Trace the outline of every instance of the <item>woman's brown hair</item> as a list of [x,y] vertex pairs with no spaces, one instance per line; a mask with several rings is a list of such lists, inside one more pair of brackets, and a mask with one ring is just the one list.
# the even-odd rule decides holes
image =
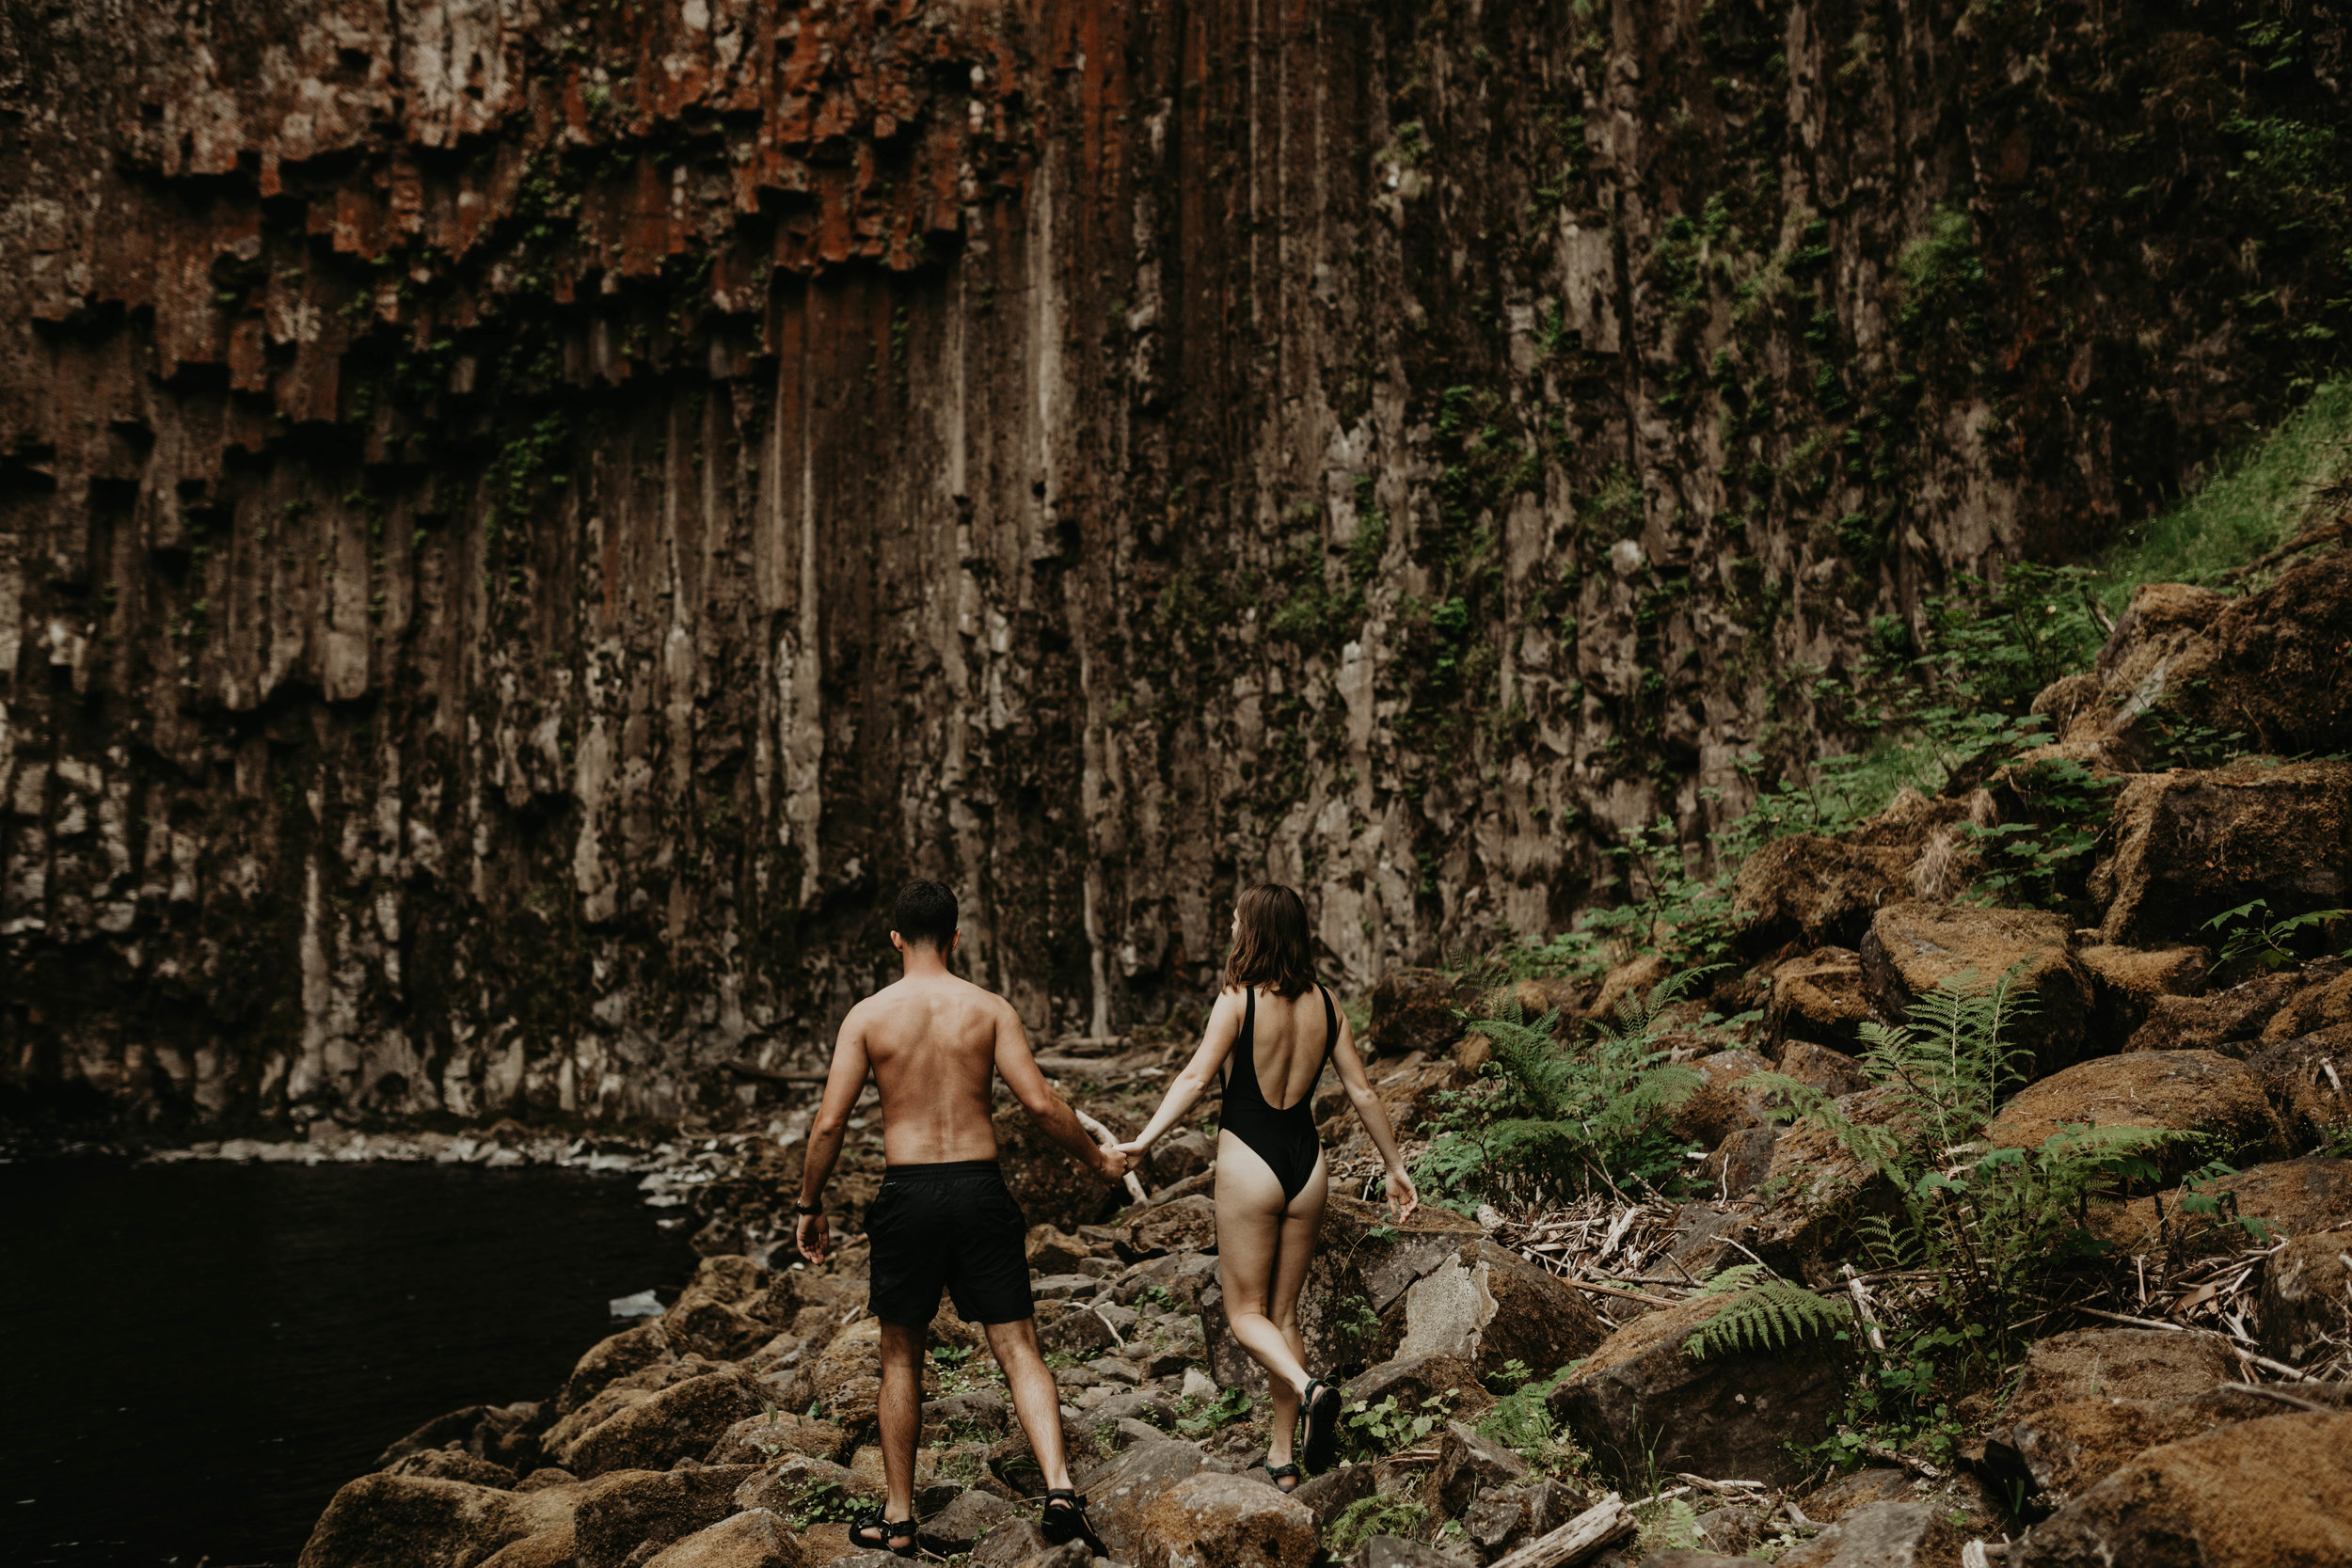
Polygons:
[[1224,977],[1227,988],[1267,986],[1285,998],[1296,997],[1314,984],[1308,914],[1297,893],[1281,884],[1265,883],[1248,888],[1236,901],[1238,925]]

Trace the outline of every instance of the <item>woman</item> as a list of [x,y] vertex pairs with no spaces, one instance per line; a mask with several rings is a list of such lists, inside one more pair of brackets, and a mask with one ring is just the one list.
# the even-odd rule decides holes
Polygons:
[[1304,1407],[1306,1467],[1320,1472],[1335,1458],[1341,1401],[1338,1391],[1308,1372],[1295,1313],[1327,1194],[1326,1167],[1311,1105],[1325,1063],[1336,1059],[1342,1082],[1386,1164],[1386,1194],[1400,1223],[1417,1207],[1417,1194],[1402,1164],[1390,1123],[1366,1077],[1346,1022],[1311,972],[1308,916],[1299,896],[1288,887],[1265,883],[1243,893],[1233,913],[1232,955],[1200,1045],[1143,1132],[1120,1151],[1138,1156],[1195,1105],[1223,1067],[1225,1079],[1216,1171],[1218,1262],[1224,1307],[1233,1335],[1273,1380],[1273,1418],[1266,1467],[1281,1490],[1295,1490],[1302,1471],[1292,1460],[1294,1429]]

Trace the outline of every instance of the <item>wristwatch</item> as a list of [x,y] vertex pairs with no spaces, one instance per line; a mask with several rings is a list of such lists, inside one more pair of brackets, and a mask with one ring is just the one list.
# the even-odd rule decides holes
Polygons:
[[823,1212],[823,1204],[810,1205],[795,1201],[795,1212],[802,1215],[818,1215]]

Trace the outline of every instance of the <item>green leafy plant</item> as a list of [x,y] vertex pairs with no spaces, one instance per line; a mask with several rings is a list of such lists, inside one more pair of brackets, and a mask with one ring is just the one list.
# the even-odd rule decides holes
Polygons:
[[1381,1535],[1412,1538],[1426,1527],[1430,1515],[1427,1504],[1377,1492],[1351,1503],[1335,1517],[1326,1530],[1326,1544],[1335,1560],[1351,1556],[1367,1540]]
[[1773,1092],[1804,1119],[1828,1132],[1877,1179],[1856,1205],[1872,1209],[1854,1224],[1865,1260],[1911,1283],[1889,1297],[1883,1353],[1874,1353],[1850,1402],[1856,1424],[1883,1425],[1898,1438],[1945,1443],[1950,1401],[1995,1382],[2022,1352],[2026,1326],[2046,1313],[2072,1270],[2094,1264],[2106,1249],[2090,1231],[2090,1205],[2161,1174],[2153,1153],[2176,1134],[2153,1128],[2065,1126],[2030,1148],[1989,1146],[1979,1137],[2005,1091],[2018,1081],[2029,1054],[2006,1037],[2010,1021],[2027,1006],[2007,975],[1989,983],[1963,974],[1919,999],[1902,1024],[1865,1027],[1864,1070],[1874,1087],[1859,1116],[1778,1074],[1754,1074],[1746,1083]]
[[1750,1351],[1788,1348],[1803,1340],[1842,1331],[1853,1316],[1850,1306],[1777,1278],[1768,1278],[1737,1293],[1727,1306],[1698,1326],[1684,1341],[1685,1352],[1696,1360]]
[[2272,921],[2262,916],[2268,909],[2267,900],[2259,897],[2217,915],[2203,924],[2206,930],[2227,929],[2218,959],[2223,965],[2249,956],[2265,971],[2276,971],[2297,959],[2297,934],[2352,914],[2352,910],[2333,909],[2307,911]]
[[1187,1405],[1175,1423],[1176,1431],[1184,1436],[1198,1439],[1251,1415],[1252,1403],[1246,1390],[1238,1386],[1222,1389],[1216,1399],[1196,1406]]
[[1525,1379],[1517,1387],[1502,1394],[1493,1408],[1481,1419],[1477,1429],[1481,1434],[1512,1449],[1532,1460],[1539,1459],[1552,1448],[1555,1428],[1549,1407],[1549,1397],[1569,1371],[1565,1367],[1549,1378]]
[[1403,1404],[1392,1392],[1375,1404],[1359,1400],[1347,1408],[1346,1423],[1352,1446],[1368,1458],[1406,1449],[1427,1436],[1448,1418],[1449,1409],[1443,1395],[1428,1395],[1415,1404]]
[[1615,1023],[1596,1022],[1590,1043],[1579,1049],[1555,1040],[1556,1011],[1529,1022],[1514,1002],[1500,1016],[1471,1025],[1492,1042],[1496,1091],[1467,1103],[1458,1099],[1419,1170],[1438,1195],[1522,1189],[1525,1196],[1613,1184],[1616,1177],[1656,1177],[1677,1167],[1684,1145],[1671,1132],[1671,1116],[1705,1081],[1695,1068],[1668,1062],[1659,1040],[1669,1030],[1669,1009],[1708,972],[1689,971],[1661,981],[1645,996],[1623,998]]

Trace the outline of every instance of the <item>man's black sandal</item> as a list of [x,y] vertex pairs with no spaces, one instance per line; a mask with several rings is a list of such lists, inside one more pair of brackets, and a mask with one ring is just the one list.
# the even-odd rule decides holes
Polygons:
[[1265,1465],[1267,1472],[1280,1492],[1288,1493],[1295,1491],[1301,1482],[1302,1472],[1298,1464],[1291,1463],[1279,1465]]
[[1302,1398],[1301,1405],[1304,1423],[1303,1461],[1307,1469],[1318,1474],[1329,1468],[1336,1457],[1339,1419],[1342,1404],[1340,1393],[1319,1378],[1311,1381]]
[[[853,1544],[864,1549],[882,1550],[903,1559],[912,1559],[916,1556],[915,1521],[912,1518],[898,1522],[886,1519],[884,1505],[875,1504],[856,1514],[851,1524],[850,1536]],[[902,1539],[907,1543],[903,1547],[893,1545],[891,1542]]]
[[1073,1489],[1064,1488],[1048,1490],[1041,1520],[1041,1531],[1048,1544],[1058,1545],[1073,1540],[1085,1542],[1095,1557],[1109,1557],[1109,1551],[1095,1532],[1085,1513],[1087,1499]]

